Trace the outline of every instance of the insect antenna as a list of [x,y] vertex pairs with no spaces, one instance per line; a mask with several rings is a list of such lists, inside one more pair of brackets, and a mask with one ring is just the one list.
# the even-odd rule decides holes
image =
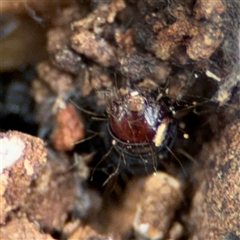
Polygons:
[[120,161],[118,161],[118,164],[114,172],[109,175],[109,176],[105,181],[102,186],[104,186],[108,183],[110,179],[117,175],[117,174],[119,171],[120,165]]
[[[74,143],[74,145],[76,145],[90,140],[94,138],[99,135],[101,134],[97,132],[94,133],[93,131],[93,135],[90,136],[80,140]],[[92,131],[87,131],[90,132]]]
[[181,167],[185,176],[187,177],[187,175],[186,171],[185,171],[183,166],[180,160],[179,159],[167,145],[166,148],[171,155],[175,158]]
[[195,164],[199,164],[198,163],[194,158],[193,156],[192,156],[183,149],[177,149],[177,151],[188,159]]
[[145,162],[141,154],[139,154],[140,157],[142,161],[145,168],[146,173],[148,173],[148,170]]
[[[76,167],[79,173],[80,169],[82,171],[80,172],[85,172],[84,174],[86,179],[88,174],[88,170],[87,163],[92,159],[96,153],[94,152],[91,153],[84,156],[81,156],[75,152],[73,154],[73,161],[72,165],[68,168],[68,171],[74,170]],[[83,175],[82,173],[81,175]]]
[[154,152],[152,147],[150,143],[149,144],[151,152],[151,155],[153,159],[153,166],[154,172],[157,172],[157,158],[155,153]]
[[113,149],[114,145],[112,145],[108,151],[106,152],[108,153],[105,153],[95,166],[91,175],[91,181],[93,181],[93,177],[94,173],[97,169],[97,168],[110,154]]
[[[106,116],[103,114],[99,114],[91,111],[85,110],[87,109],[82,108],[78,105],[71,99],[68,100],[76,107],[76,108],[82,112],[86,113],[87,114],[96,117],[91,119],[100,119],[101,121],[104,120],[104,121],[106,120]],[[103,117],[105,118],[100,118]]]
[[[121,157],[123,161],[124,165],[128,164],[127,163],[125,156],[122,150],[121,153]],[[119,161],[120,163],[120,160]]]

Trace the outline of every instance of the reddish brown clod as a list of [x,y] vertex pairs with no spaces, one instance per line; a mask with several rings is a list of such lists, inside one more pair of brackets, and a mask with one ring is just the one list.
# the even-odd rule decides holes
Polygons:
[[83,122],[81,118],[78,114],[76,110],[71,104],[67,104],[65,108],[61,109],[59,109],[55,116],[57,124],[52,134],[52,137],[54,145],[57,150],[63,151],[67,151],[73,149],[74,146],[77,141],[84,138],[84,127]]

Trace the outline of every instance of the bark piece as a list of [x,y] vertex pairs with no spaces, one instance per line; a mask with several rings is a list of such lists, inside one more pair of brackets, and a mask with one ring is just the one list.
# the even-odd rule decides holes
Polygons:
[[191,59],[195,60],[206,59],[207,59],[213,54],[223,41],[224,35],[220,28],[216,25],[209,23],[201,25],[202,26],[198,28],[198,32],[192,39],[187,47],[187,53]]
[[97,37],[94,33],[91,32],[82,28],[79,32],[79,33],[74,35],[71,40],[71,44],[72,48],[78,52],[78,53],[83,54],[92,60],[96,62],[105,67],[113,66],[116,65],[117,61],[115,54],[114,48],[105,40],[102,38]]
[[[205,145],[199,158],[199,159],[205,166],[204,170],[199,175],[199,188],[194,197],[191,214],[192,226],[194,226],[196,230],[191,239],[207,239],[211,240],[220,239],[236,239],[240,238],[240,215],[239,211],[240,207],[240,171],[239,167],[240,155],[240,147],[239,143],[240,135],[240,124],[239,120],[228,125],[222,133],[220,139],[215,139],[210,143]],[[231,235],[236,237],[229,238],[226,237]]]
[[75,30],[78,30],[82,28],[87,29],[92,29],[95,34],[99,34],[103,31],[102,26],[109,23],[113,23],[118,12],[122,11],[126,6],[124,1],[122,0],[115,0],[110,2],[109,4],[100,2],[99,2],[97,7],[86,17],[77,21],[72,24],[72,28]]
[[159,32],[156,39],[149,39],[149,44],[150,44],[148,48],[152,50],[159,59],[165,60],[169,59],[172,54],[174,50],[180,43],[183,39],[184,36],[188,35],[190,31],[192,26],[190,20],[180,20],[165,28]]
[[1,148],[0,152],[1,166],[1,184],[0,194],[1,210],[0,222],[4,223],[8,212],[24,205],[27,197],[29,188],[32,181],[39,173],[45,164],[46,162],[46,150],[43,142],[41,139],[25,134],[15,131],[9,131],[5,133],[0,133],[0,140]]
[[140,235],[145,237],[149,239],[164,239],[164,238],[168,231],[176,209],[182,199],[181,185],[178,180],[162,172],[159,172],[147,178],[144,185],[134,222],[134,228],[136,232]]
[[53,143],[56,149],[60,151],[66,151],[71,150],[75,146],[76,142],[84,138],[84,126],[83,121],[79,114],[77,112],[74,106],[70,104],[68,104],[62,109],[58,109],[56,114],[55,115],[56,120],[57,124],[52,134]]
[[78,54],[71,49],[70,46],[69,38],[70,32],[60,28],[55,28],[57,29],[52,29],[48,31],[47,36],[48,41],[47,44],[47,49],[50,55],[50,58],[53,64],[58,68],[64,71],[66,71],[72,73],[76,73],[78,72],[80,68],[82,63],[81,58]]
[[107,240],[105,239],[112,240],[118,240],[123,239],[118,235],[113,233],[111,234],[101,234],[96,231],[90,226],[86,225],[88,226],[82,226],[77,229],[69,238],[69,240],[84,239],[88,239]]
[[40,79],[44,81],[49,87],[52,91],[58,94],[62,94],[65,93],[71,89],[73,80],[71,75],[51,66],[48,62],[42,62],[38,64],[37,69],[38,74]]
[[[85,178],[88,173],[84,167],[85,163],[83,163],[88,157],[76,159],[76,161],[82,161],[82,164],[78,164],[79,166],[71,164],[68,156],[64,154],[61,154],[49,151],[48,156],[48,161],[46,166],[42,172],[41,176],[35,181],[30,193],[29,192],[28,201],[23,210],[31,221],[37,222],[41,229],[46,229],[49,231],[63,231],[63,228],[71,215],[72,214],[77,217],[86,219],[90,216],[94,215],[94,213],[100,207],[101,201],[98,194],[94,191],[85,188],[83,185]],[[82,169],[78,169],[78,167]]]
[[195,18],[199,20],[202,18],[207,18],[205,19],[211,20],[215,22],[219,22],[221,19],[220,15],[224,12],[225,12],[226,8],[221,0],[210,1],[204,0],[198,0],[195,5],[194,10],[196,14]]
[[1,240],[7,240],[11,239],[13,240],[17,239],[36,240],[40,240],[38,239],[45,240],[53,240],[53,238],[48,234],[46,234],[40,233],[39,228],[38,230],[37,225],[32,222],[30,222],[25,218],[16,218],[11,221],[5,226],[1,227],[0,230]]

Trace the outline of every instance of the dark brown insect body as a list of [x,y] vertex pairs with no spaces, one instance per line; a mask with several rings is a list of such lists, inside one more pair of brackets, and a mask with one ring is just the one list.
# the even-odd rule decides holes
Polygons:
[[122,159],[123,164],[132,172],[151,172],[156,170],[160,164],[160,156],[162,157],[167,152],[167,148],[171,148],[174,142],[176,134],[176,123],[173,117],[168,104],[168,99],[164,97],[160,97],[156,94],[142,90],[133,90],[123,95],[119,96],[111,101],[110,102],[107,111],[109,117],[108,128],[111,143],[114,147],[114,151],[117,152]]

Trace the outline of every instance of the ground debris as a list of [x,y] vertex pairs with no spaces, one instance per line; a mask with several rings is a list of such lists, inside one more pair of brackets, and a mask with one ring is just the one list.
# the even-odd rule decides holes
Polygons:
[[51,90],[58,94],[62,94],[68,91],[72,86],[72,82],[73,80],[70,74],[68,74],[58,69],[53,67],[49,62],[42,62],[38,64],[37,69],[39,77],[39,78],[47,84]]
[[70,36],[71,31],[69,29],[67,30],[59,28],[54,29],[50,30],[49,31],[47,35],[48,40],[47,43],[47,49],[49,53],[51,60],[52,63],[58,68],[71,73],[77,73],[79,70],[81,66],[82,61],[80,56],[70,48],[70,44],[69,39],[65,37],[68,35]]
[[63,108],[58,109],[55,115],[56,122],[56,126],[53,131],[52,135],[53,143],[55,147],[58,151],[65,151],[72,150],[74,147],[77,141],[82,140],[84,137],[84,125],[83,121],[73,105],[69,104],[68,104]]
[[[43,10],[41,6],[48,3],[39,3],[39,9],[32,7],[38,4],[27,2],[25,12],[43,28],[47,41],[45,48],[48,55],[37,64],[31,92],[36,103],[34,110],[39,129],[38,136],[44,139],[44,143],[37,138],[27,137],[21,145],[22,134],[16,141],[12,138],[16,132],[1,133],[1,141],[7,137],[7,146],[14,144],[14,152],[3,152],[4,157],[13,158],[25,148],[30,147],[31,161],[21,162],[24,155],[14,164],[3,169],[0,201],[3,203],[2,230],[9,226],[19,224],[19,236],[24,235],[25,223],[30,235],[34,223],[37,231],[51,234],[56,239],[180,239],[237,239],[239,235],[237,216],[239,205],[238,197],[239,167],[236,161],[239,155],[237,142],[239,125],[236,116],[239,112],[239,13],[240,5],[238,0],[218,0],[214,1],[198,0],[166,0],[162,1],[150,0],[111,0],[101,1],[91,0],[62,3],[53,12],[53,8]],[[111,101],[124,93],[138,93],[140,89],[146,89],[146,96],[153,95],[157,101],[163,101],[165,109],[172,113],[172,120],[176,122],[178,130],[174,133],[166,132],[166,136],[176,135],[175,144],[165,151],[158,152],[151,148],[144,156],[140,154],[143,145],[139,144],[135,151],[127,152],[134,147],[131,142],[124,142],[124,147],[117,148],[115,139],[109,130],[109,119],[117,116],[106,111],[111,105]],[[12,98],[5,98],[0,104],[0,110],[12,105]],[[142,101],[149,109],[147,121],[152,121],[153,117],[149,103],[146,98]],[[3,29],[3,35],[15,19],[10,17]],[[5,81],[1,81],[0,92],[5,94]],[[129,103],[119,103],[120,109]],[[28,53],[33,56],[35,52],[28,50],[24,56]],[[47,158],[44,145],[48,148]],[[148,172],[148,165],[154,173]],[[35,158],[35,154],[40,154],[39,158]],[[19,95],[21,100],[26,96]],[[41,52],[36,52],[39,57]]]
[[83,29],[81,29],[78,33],[71,38],[71,44],[72,48],[78,52],[78,53],[86,55],[87,57],[100,64],[103,66],[107,67],[116,65],[117,61],[113,47],[109,44],[103,39],[98,39],[94,34],[87,30]]
[[37,225],[35,223],[31,222],[29,222],[27,218],[22,217],[20,218],[16,218],[8,223],[8,224],[0,229],[1,240],[18,239],[24,239],[39,240],[37,239],[46,240],[52,240],[55,238],[52,238],[50,234],[45,234],[40,232]]
[[90,239],[107,240],[105,239],[112,240],[118,240],[123,239],[117,234],[113,234],[115,233],[109,234],[101,234],[99,233],[89,226],[81,226],[74,232],[73,233],[69,238],[69,240],[82,239]]
[[[76,170],[76,165],[70,165],[68,157],[63,154],[57,154],[50,151],[48,154],[48,163],[42,172],[41,176],[34,182],[34,186],[28,196],[28,200],[23,211],[25,212],[30,220],[38,223],[41,229],[44,229],[50,232],[54,230],[61,232],[71,214],[75,216],[79,216],[82,218],[87,218],[91,210],[93,216],[95,211],[97,211],[101,204],[101,200],[96,192],[84,188],[82,184],[86,179],[85,178],[86,174],[79,174]],[[83,159],[79,158],[80,162]]]
[[[195,231],[190,239],[207,239],[211,240],[220,239],[240,239],[240,230],[239,221],[240,215],[239,211],[240,207],[240,202],[239,198],[240,194],[240,173],[239,169],[240,151],[239,144],[240,130],[240,122],[237,120],[228,125],[221,134],[220,139],[214,139],[211,143],[203,145],[203,150],[199,157],[199,162],[204,165],[204,167],[201,172],[197,171],[196,177],[198,176],[199,187],[195,194],[190,217],[191,217],[189,224]],[[218,149],[220,145],[222,149]],[[233,236],[228,238],[229,235]]]
[[177,207],[180,203],[182,199],[182,194],[181,185],[179,181],[164,173],[158,172],[147,178],[144,183],[143,190],[141,193],[141,198],[137,206],[137,211],[135,217],[133,226],[135,230],[140,236],[144,236],[148,239],[165,239],[166,235],[168,232]]
[[25,134],[15,131],[9,131],[5,133],[0,133],[1,153],[0,151],[1,163],[1,194],[0,198],[1,206],[1,218],[0,216],[1,223],[5,223],[7,214],[11,211],[22,207],[25,203],[28,197],[29,192],[29,188],[33,179],[37,177],[42,169],[46,163],[46,150],[43,142],[41,139]]

